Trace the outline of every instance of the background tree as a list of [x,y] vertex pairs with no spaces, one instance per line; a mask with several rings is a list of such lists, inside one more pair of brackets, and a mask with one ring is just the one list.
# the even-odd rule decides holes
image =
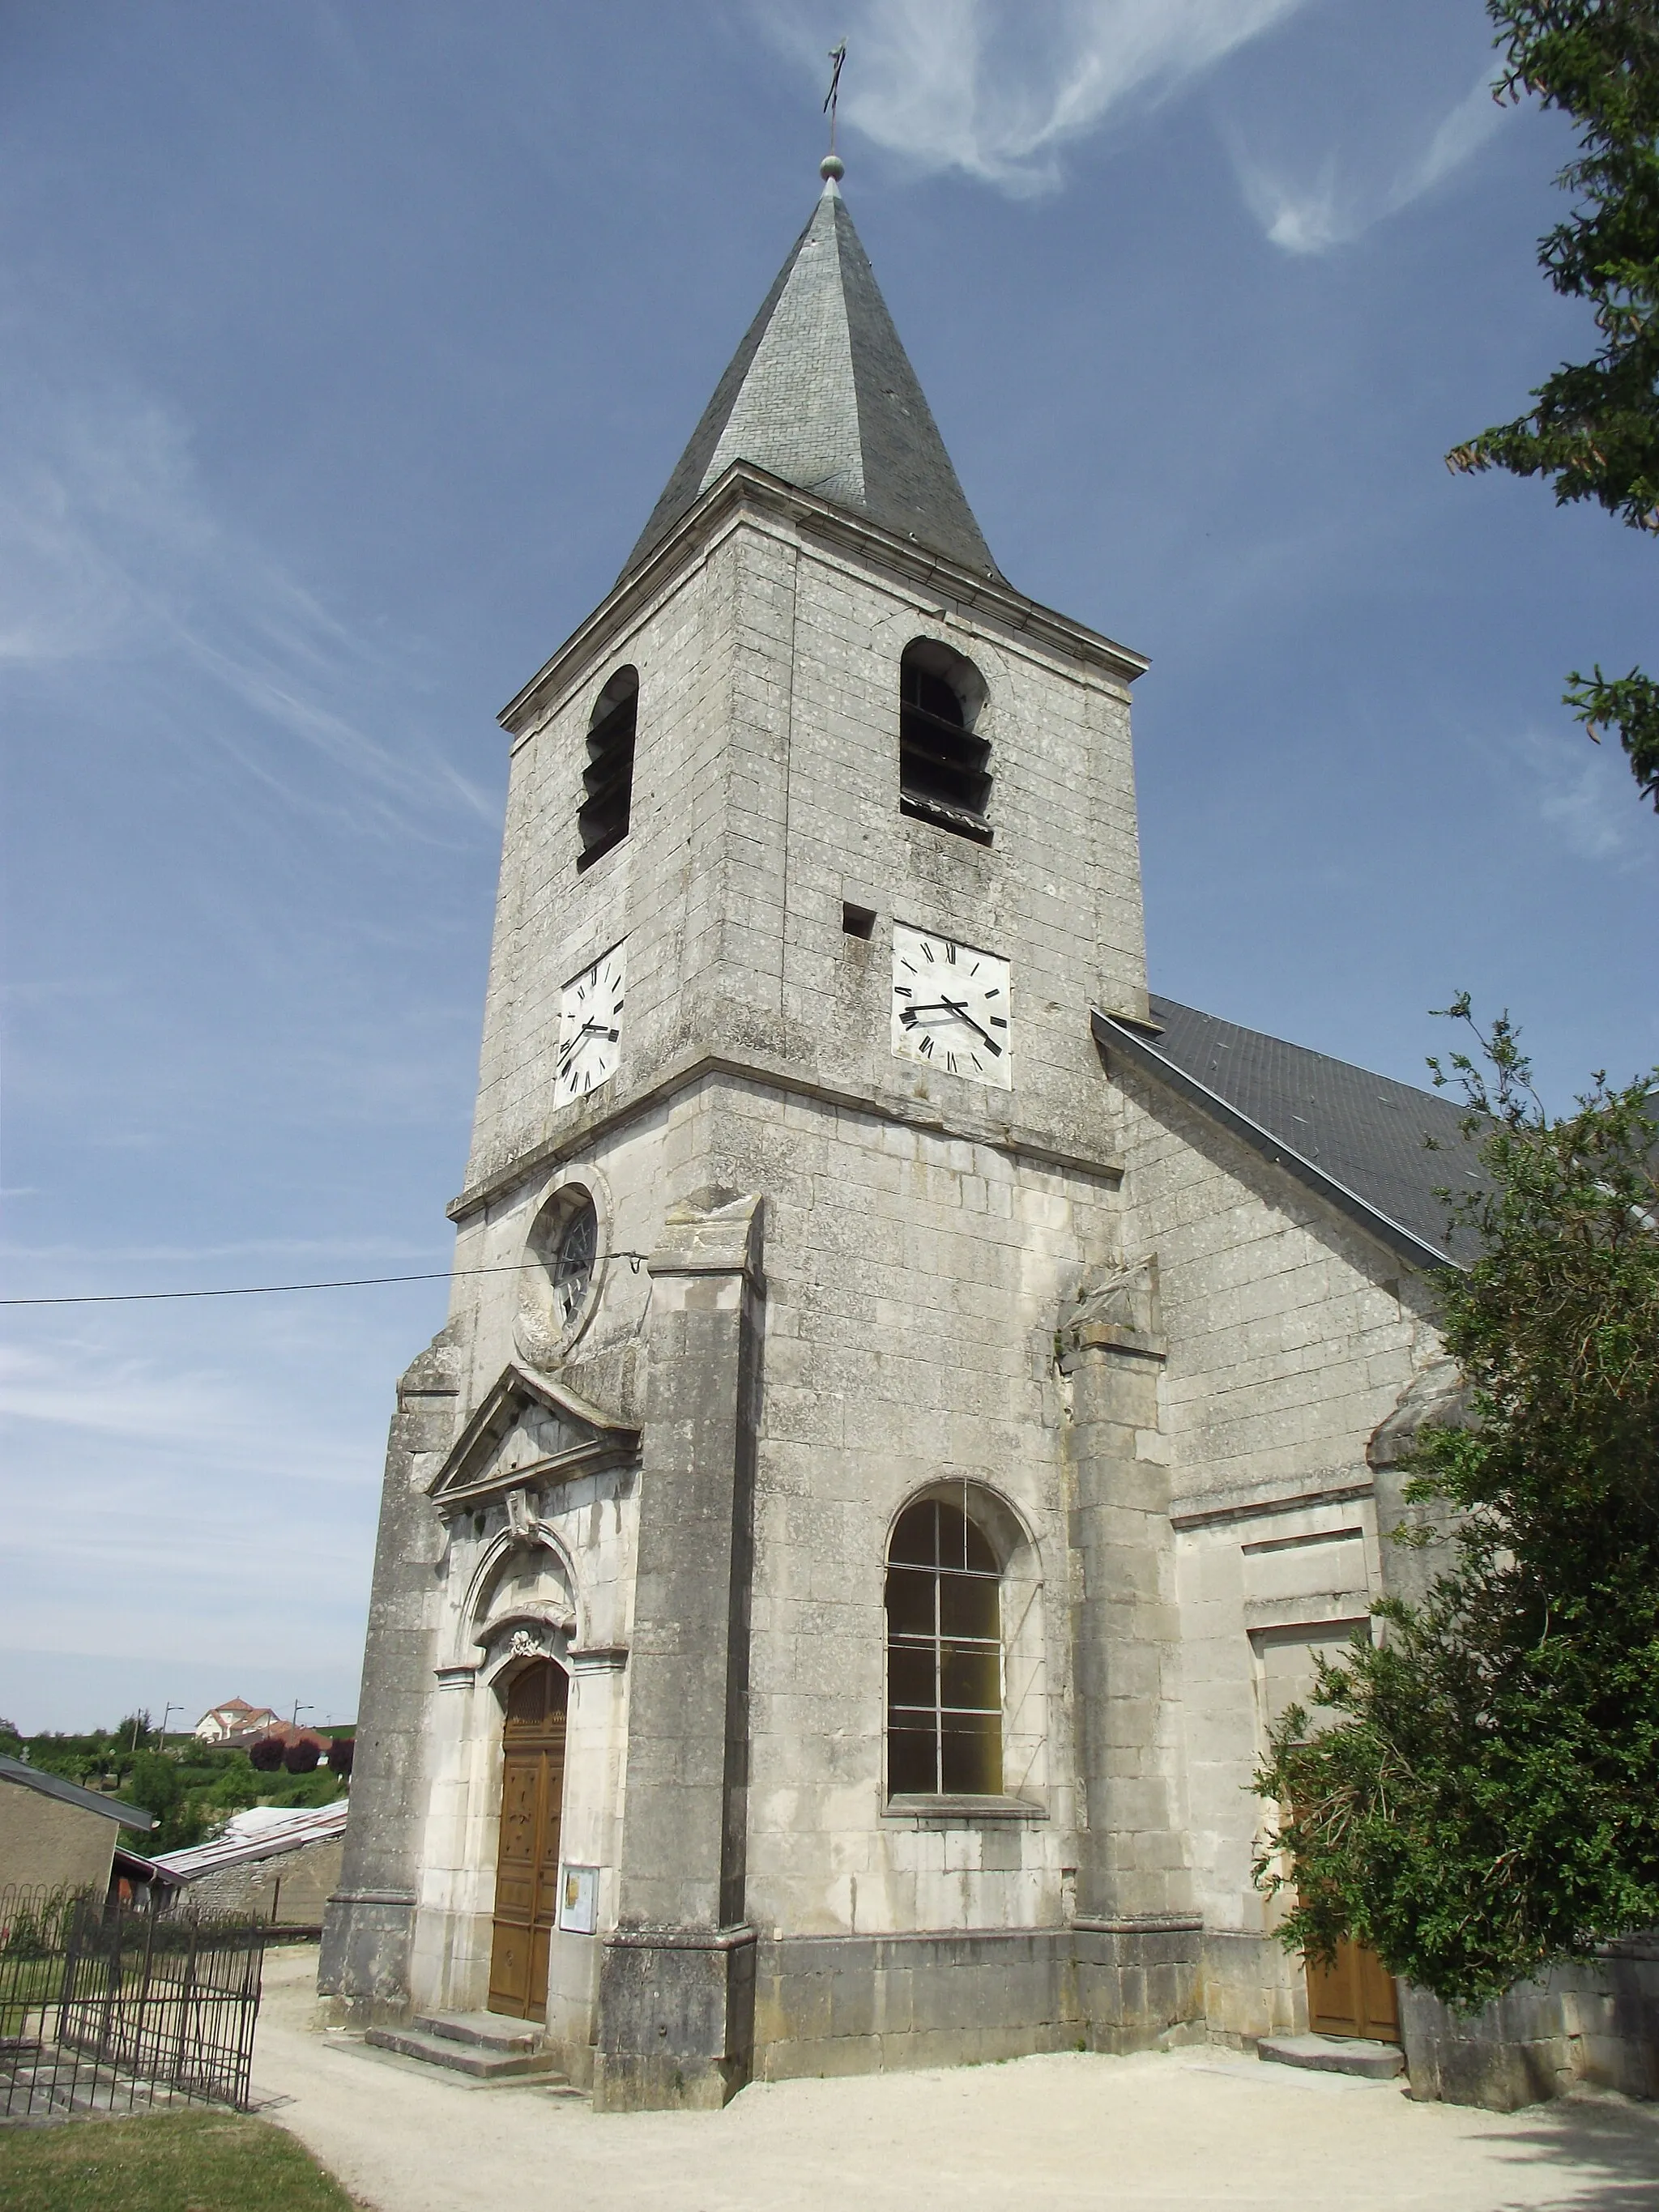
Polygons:
[[[1552,1120],[1530,1089],[1529,1071],[1506,1018],[1485,1045],[1489,1078],[1462,1052],[1450,1057],[1471,1109],[1464,1133],[1480,1140],[1487,1182],[1455,1203],[1478,1232],[1481,1257],[1439,1279],[1443,1341],[1474,1389],[1474,1427],[1423,1431],[1407,1497],[1438,1510],[1443,1565],[1421,1606],[1381,1602],[1381,1643],[1356,1642],[1344,1663],[1318,1671],[1319,1732],[1297,1707],[1277,1728],[1255,1786],[1279,1811],[1255,1872],[1264,1889],[1295,1887],[1282,1940],[1323,1960],[1346,1935],[1368,1942],[1392,1971],[1461,2007],[1476,2006],[1552,1960],[1659,1923],[1659,1130],[1651,1080],[1610,1091],[1601,1075],[1571,1115]],[[1467,997],[1449,1011],[1468,1024]]]
[[[1659,531],[1659,9],[1653,0],[1487,0],[1507,62],[1495,96],[1516,102],[1526,93],[1570,116],[1578,127],[1579,155],[1556,180],[1578,199],[1573,212],[1539,242],[1539,262],[1557,292],[1590,302],[1601,347],[1589,362],[1564,365],[1533,392],[1534,409],[1458,447],[1447,458],[1453,468],[1471,472],[1493,468],[1552,478],[1559,504],[1592,499],[1637,530]],[[1616,730],[1642,792],[1659,810],[1659,684],[1635,666],[1624,677],[1607,678],[1598,663],[1590,678],[1573,671],[1565,696],[1592,736]]]
[[164,1752],[141,1749],[135,1756],[125,1785],[126,1801],[154,1814],[157,1825],[144,1836],[140,1848],[152,1853],[184,1848],[200,1840],[206,1825],[204,1812],[186,1797],[184,1779],[177,1762]]
[[281,1736],[273,1735],[266,1735],[255,1739],[247,1753],[252,1766],[259,1773],[275,1772],[282,1767],[285,1746]]

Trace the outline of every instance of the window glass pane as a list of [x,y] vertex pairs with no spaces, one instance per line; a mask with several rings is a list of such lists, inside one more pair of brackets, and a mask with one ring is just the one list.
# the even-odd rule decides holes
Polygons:
[[934,1605],[935,1576],[925,1570],[894,1568],[888,1572],[886,1589],[887,1617],[890,1634],[932,1636],[935,1632]]
[[973,1637],[995,1640],[1000,1638],[999,1584],[993,1579],[944,1574],[939,1580],[940,1632],[947,1636]]
[[889,1651],[889,1698],[890,1705],[932,1708],[936,1694],[936,1646],[932,1643],[912,1644],[891,1644]]
[[965,1525],[965,1565],[968,1568],[992,1574],[1000,1573],[999,1563],[989,1541],[983,1531],[969,1520]]
[[999,1795],[1002,1792],[1000,1715],[980,1716],[946,1714],[942,1740],[942,1788],[945,1792],[979,1795]]
[[1000,1654],[997,1647],[981,1644],[966,1646],[947,1644],[941,1648],[940,1702],[945,1707],[1000,1713],[1001,1699]]
[[890,1547],[889,1558],[891,1562],[932,1565],[936,1563],[936,1508],[930,1500],[908,1508],[899,1518]]
[[936,1747],[933,1732],[894,1727],[890,1729],[888,1742],[888,1784],[890,1794],[911,1793],[936,1793],[939,1788]]
[[887,1771],[892,1794],[1000,1795],[1002,1788],[1000,1570],[987,1534],[947,1498],[932,1498],[913,1504],[898,1518],[891,1541],[885,1594],[888,1626]]
[[941,1566],[960,1570],[965,1566],[969,1524],[963,1512],[956,1506],[941,1502],[937,1508],[939,1523],[939,1563]]

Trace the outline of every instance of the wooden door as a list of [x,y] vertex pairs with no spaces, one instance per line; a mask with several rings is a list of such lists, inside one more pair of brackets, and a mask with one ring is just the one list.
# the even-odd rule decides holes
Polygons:
[[1307,1976],[1310,2030],[1335,2037],[1363,2038],[1395,2043],[1401,2040],[1397,1999],[1394,1979],[1376,1954],[1361,1943],[1346,1938],[1338,1944],[1334,1962],[1328,1968],[1308,1963]]
[[538,1662],[517,1676],[510,1686],[504,1729],[500,1836],[488,2008],[524,2019],[545,2017],[550,1939],[556,1918],[560,1863],[560,1828],[568,1678],[551,1662]]

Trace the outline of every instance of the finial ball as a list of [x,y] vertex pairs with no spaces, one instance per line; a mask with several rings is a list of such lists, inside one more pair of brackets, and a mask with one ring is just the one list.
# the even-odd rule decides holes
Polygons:
[[831,153],[825,155],[819,164],[819,175],[827,181],[839,181],[845,174],[845,164],[837,155]]

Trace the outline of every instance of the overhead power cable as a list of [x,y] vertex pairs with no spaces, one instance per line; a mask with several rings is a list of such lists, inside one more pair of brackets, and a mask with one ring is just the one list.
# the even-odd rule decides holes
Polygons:
[[[343,1279],[272,1285],[131,1292],[0,1298],[0,1307],[10,1308],[167,1301],[272,1295],[452,1279],[458,1276],[478,1276],[501,1273],[516,1273],[538,1264],[534,1260],[513,1263],[372,1278]],[[635,1273],[646,1254],[615,1250],[606,1256],[630,1261]]]

